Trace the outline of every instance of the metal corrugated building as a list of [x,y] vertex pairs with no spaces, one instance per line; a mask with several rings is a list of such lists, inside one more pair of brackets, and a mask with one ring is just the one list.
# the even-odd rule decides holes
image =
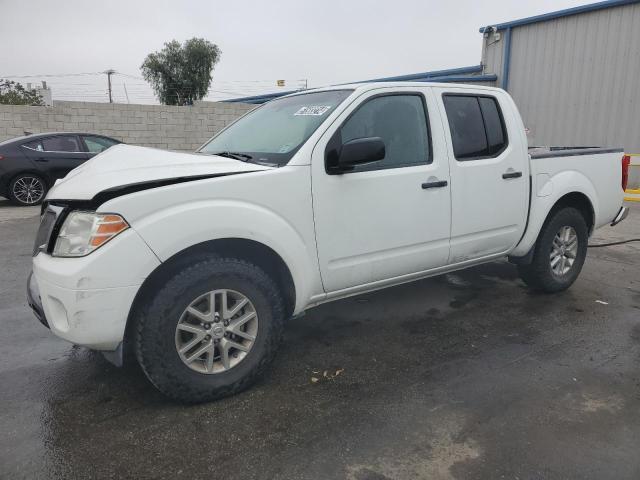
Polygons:
[[529,131],[530,145],[621,146],[628,152],[640,152],[640,0],[611,0],[482,28],[483,38],[482,62],[484,75],[497,75],[497,85],[509,91],[518,106]]

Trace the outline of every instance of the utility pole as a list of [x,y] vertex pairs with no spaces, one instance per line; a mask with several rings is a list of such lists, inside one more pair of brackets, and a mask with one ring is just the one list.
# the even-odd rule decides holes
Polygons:
[[110,69],[102,73],[107,74],[108,84],[109,103],[113,103],[112,94],[111,74],[117,73],[112,69]]

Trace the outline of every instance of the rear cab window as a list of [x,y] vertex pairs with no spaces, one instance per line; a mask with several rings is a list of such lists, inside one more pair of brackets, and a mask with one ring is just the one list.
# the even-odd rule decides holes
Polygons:
[[456,160],[461,161],[494,158],[501,154],[508,145],[507,132],[503,116],[497,99],[492,96],[473,94],[460,94],[446,93],[442,96],[448,120],[454,153]]

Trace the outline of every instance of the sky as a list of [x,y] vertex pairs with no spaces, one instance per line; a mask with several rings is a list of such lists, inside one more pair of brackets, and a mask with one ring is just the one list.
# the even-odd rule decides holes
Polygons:
[[99,73],[111,68],[120,73],[113,77],[114,101],[136,103],[157,103],[150,86],[141,78],[140,66],[147,54],[161,49],[166,41],[201,37],[217,44],[223,53],[213,73],[213,80],[207,100],[217,100],[277,91],[276,80],[286,80],[284,91],[306,86],[310,88],[339,83],[472,65],[480,63],[481,41],[479,27],[589,3],[583,0],[456,0],[450,1],[414,0],[325,0],[310,2],[302,0],[264,1],[168,0],[27,0],[0,0],[0,77],[33,84],[45,80],[52,89],[54,100],[108,101],[106,75]]

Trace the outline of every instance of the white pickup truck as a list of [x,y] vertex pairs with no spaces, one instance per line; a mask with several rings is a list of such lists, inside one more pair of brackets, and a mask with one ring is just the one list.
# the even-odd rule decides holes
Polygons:
[[551,293],[568,288],[579,274],[586,256],[588,237],[595,229],[624,219],[622,149],[537,149],[529,155],[525,129],[513,100],[503,90],[473,86],[414,82],[352,85],[307,91],[273,100],[237,120],[193,154],[122,145],[111,148],[71,172],[51,189],[43,206],[28,289],[29,302],[39,320],[67,341],[102,351],[115,363],[121,363],[124,347],[130,347],[151,382],[165,394],[185,402],[206,401],[239,391],[253,382],[274,355],[287,319],[318,304],[510,256],[527,285]]

